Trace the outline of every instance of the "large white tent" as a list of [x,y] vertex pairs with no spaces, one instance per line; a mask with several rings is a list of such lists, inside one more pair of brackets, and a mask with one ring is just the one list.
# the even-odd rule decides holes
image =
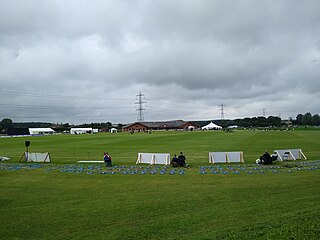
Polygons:
[[31,135],[44,134],[53,134],[54,132],[54,130],[50,128],[29,128],[29,132]]
[[204,130],[213,130],[222,129],[222,127],[213,123],[214,122],[211,122],[207,125],[202,127],[201,129]]
[[93,133],[93,129],[91,128],[71,128],[70,133],[73,134],[87,134],[87,133],[91,134]]

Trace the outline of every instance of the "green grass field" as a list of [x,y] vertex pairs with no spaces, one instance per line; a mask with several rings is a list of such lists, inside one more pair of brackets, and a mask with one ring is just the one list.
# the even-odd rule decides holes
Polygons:
[[[0,239],[319,239],[320,233],[320,170],[309,171],[305,170],[288,173],[285,169],[278,173],[266,172],[266,174],[199,174],[199,166],[208,166],[208,151],[243,151],[246,163],[252,164],[265,150],[296,148],[302,148],[309,160],[320,160],[320,131],[290,131],[286,132],[236,131],[231,133],[219,132],[155,132],[151,134],[130,134],[64,135],[18,138],[0,138],[0,156],[11,157],[10,162],[1,164],[17,163],[25,150],[24,141],[31,140],[30,152],[50,152],[52,163],[40,169],[23,169],[18,171],[0,170]],[[138,152],[167,152],[173,154],[183,150],[191,167],[184,175],[156,175],[91,174],[63,173],[59,171],[44,171],[50,167],[74,164],[79,160],[101,160],[103,151],[109,151],[113,159],[113,163],[119,165],[135,165]]]

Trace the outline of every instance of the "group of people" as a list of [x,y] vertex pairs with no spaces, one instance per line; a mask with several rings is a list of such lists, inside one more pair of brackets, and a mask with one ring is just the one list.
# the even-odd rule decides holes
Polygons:
[[263,155],[259,157],[260,158],[256,160],[257,165],[258,164],[262,164],[266,165],[271,164],[275,161],[277,160],[277,155],[275,154],[270,155],[267,150]]
[[[174,156],[171,162],[172,167],[184,167],[189,168],[189,165],[186,164],[186,158],[183,154],[183,152],[180,152],[180,154],[177,158],[177,156],[175,153]],[[268,164],[272,164],[272,162],[277,160],[277,155],[273,154],[271,155],[266,151],[260,158],[256,160],[257,165],[258,164],[262,164],[266,165]],[[108,152],[104,152],[104,156],[103,158],[107,168],[112,166],[112,159]]]
[[[189,165],[186,164],[186,158],[183,154],[183,152],[180,152],[180,155],[177,157],[175,153],[171,163],[172,167],[184,167],[189,168]],[[111,167],[112,165],[112,159],[108,152],[104,152],[104,155],[103,159],[106,165],[106,167]]]
[[186,164],[186,158],[183,154],[183,152],[180,152],[180,155],[177,157],[175,153],[173,159],[172,157],[172,161],[171,163],[172,167],[184,167],[189,168],[189,165]]

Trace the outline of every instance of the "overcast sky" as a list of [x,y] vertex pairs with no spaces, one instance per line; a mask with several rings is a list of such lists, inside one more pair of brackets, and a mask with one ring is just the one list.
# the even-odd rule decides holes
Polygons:
[[272,0],[268,1],[226,0],[113,0],[0,0],[0,119],[11,118],[14,122],[31,121],[45,121],[57,123],[81,123],[98,122],[127,123],[137,121],[138,93],[143,93],[144,121],[181,119],[186,120],[199,120],[220,119],[222,103],[225,118],[229,119],[268,115],[295,118],[298,113],[320,113],[320,0]]

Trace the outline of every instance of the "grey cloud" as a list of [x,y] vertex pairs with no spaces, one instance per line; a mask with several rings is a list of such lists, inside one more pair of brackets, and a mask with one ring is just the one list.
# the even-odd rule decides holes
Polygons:
[[[233,118],[261,112],[261,108],[269,108],[270,115],[283,111],[283,117],[293,116],[298,113],[309,111],[316,113],[320,110],[313,99],[319,99],[320,51],[320,29],[317,25],[320,21],[320,2],[315,0],[299,1],[157,1],[71,1],[63,2],[59,0],[46,1],[34,0],[24,1],[6,0],[1,2],[0,17],[0,91],[12,92],[0,95],[1,104],[14,104],[14,107],[0,106],[0,117],[11,117],[23,122],[23,116],[29,116],[30,108],[19,109],[19,114],[12,110],[15,106],[26,104],[34,106],[32,111],[38,111],[46,122],[50,119],[83,122],[99,120],[122,122],[135,121],[134,97],[141,90],[150,100],[147,111],[151,120],[177,118],[219,118],[218,105],[223,102],[228,106],[227,117]],[[57,96],[49,98],[31,95],[36,93]],[[35,106],[53,106],[55,115],[48,108]],[[13,94],[18,91],[31,94]],[[83,109],[91,114],[84,116]]]

